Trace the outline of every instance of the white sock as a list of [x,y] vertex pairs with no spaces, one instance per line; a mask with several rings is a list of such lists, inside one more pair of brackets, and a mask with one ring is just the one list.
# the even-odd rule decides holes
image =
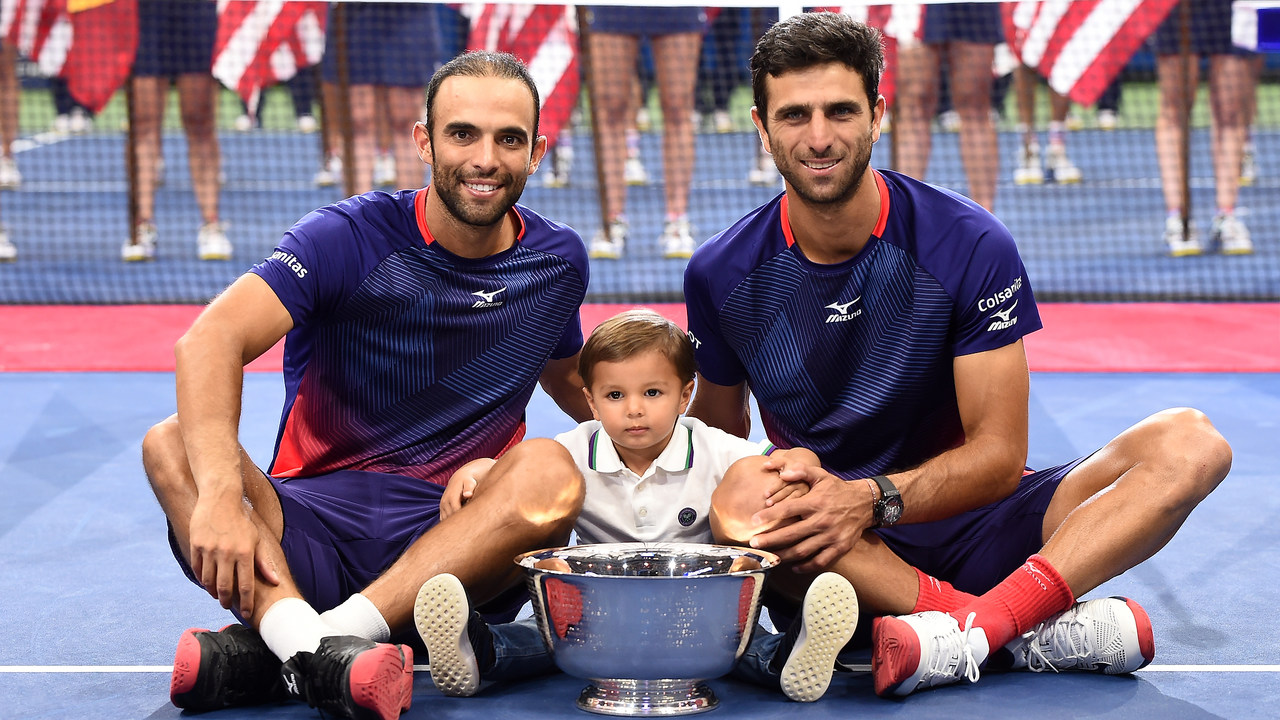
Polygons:
[[299,652],[316,652],[323,637],[334,635],[334,630],[326,625],[315,610],[304,600],[297,598],[285,598],[271,605],[263,616],[258,629],[259,633],[269,648],[282,662],[287,661]]
[[353,635],[377,642],[387,642],[390,638],[390,629],[385,620],[374,604],[364,595],[356,592],[341,604],[321,614],[320,619],[343,635]]

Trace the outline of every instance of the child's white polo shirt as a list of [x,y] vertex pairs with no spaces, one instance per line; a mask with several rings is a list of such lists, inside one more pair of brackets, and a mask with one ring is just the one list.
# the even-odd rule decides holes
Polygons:
[[568,449],[585,478],[585,501],[575,527],[580,543],[646,541],[681,542],[713,542],[708,516],[712,493],[731,464],[744,457],[768,453],[773,447],[768,441],[752,442],[708,426],[698,419],[682,416],[678,420],[667,446],[642,476],[626,467],[599,421],[589,421],[554,438]]

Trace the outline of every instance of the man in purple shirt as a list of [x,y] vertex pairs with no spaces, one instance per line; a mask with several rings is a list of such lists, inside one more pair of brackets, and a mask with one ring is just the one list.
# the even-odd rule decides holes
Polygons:
[[[144,467],[169,522],[171,546],[186,573],[243,621],[218,632],[188,630],[179,641],[170,690],[173,704],[194,712],[292,697],[340,716],[392,720],[410,705],[412,686],[412,641],[412,606],[422,582],[443,571],[457,575],[493,619],[512,619],[524,595],[512,557],[523,551],[566,542],[584,490],[569,453],[551,440],[523,440],[523,411],[537,382],[578,422],[590,417],[575,366],[582,339],[578,310],[588,282],[585,248],[578,234],[515,203],[546,150],[546,139],[537,135],[539,96],[526,67],[509,54],[467,53],[440,68],[428,87],[426,121],[412,127],[420,158],[433,168],[431,186],[415,191],[365,193],[317,210],[288,230],[274,252],[211,303],[177,344],[177,414],[153,427],[143,442]],[[285,339],[285,401],[273,459],[266,473],[254,465],[237,440],[243,365]],[[458,514],[440,522],[438,501],[451,473],[471,459],[497,456],[493,480]]]
[[[717,427],[746,436],[749,394],[755,394],[769,439],[781,447],[805,446],[817,453],[825,469],[785,474],[778,482],[720,484],[712,503],[718,539],[776,551],[797,572],[777,572],[770,578],[784,616],[815,574],[835,570],[851,581],[874,622],[871,635],[873,675],[877,694],[898,695],[979,676],[980,667],[1131,672],[1152,660],[1152,623],[1137,602],[1115,597],[1076,603],[1076,598],[1153,555],[1230,470],[1231,449],[1202,413],[1182,407],[1143,419],[1092,455],[1037,472],[1027,471],[1029,374],[1021,337],[1041,327],[1030,283],[1008,230],[985,209],[955,194],[868,164],[886,106],[877,89],[883,61],[880,32],[837,13],[808,13],[786,19],[765,32],[751,61],[757,129],[786,183],[785,192],[698,248],[685,271],[685,297],[701,375],[689,414]],[[775,503],[766,500],[784,481],[804,482],[808,491]]]

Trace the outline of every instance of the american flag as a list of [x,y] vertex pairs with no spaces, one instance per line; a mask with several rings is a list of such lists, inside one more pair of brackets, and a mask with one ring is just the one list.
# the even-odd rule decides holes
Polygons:
[[569,121],[578,98],[579,87],[578,42],[574,7],[561,5],[495,4],[464,4],[460,10],[471,20],[471,30],[467,48],[509,52],[527,63],[541,99],[540,133],[548,137],[550,144],[554,144],[561,130]]
[[912,2],[902,2],[893,4],[832,6],[814,8],[820,11],[841,12],[882,31],[884,38],[885,68],[882,74],[879,91],[885,98],[888,105],[892,105],[896,92],[896,78],[897,52],[900,47],[904,48],[919,44],[922,38],[924,14],[924,4]]
[[75,99],[94,113],[99,112],[126,80],[131,69],[137,46],[137,15],[136,0],[3,0],[0,4],[0,36],[37,64],[41,73],[49,77],[62,76],[68,81],[68,89]]
[[1053,89],[1082,105],[1092,105],[1123,68],[1133,54],[1167,16],[1179,0],[1045,0],[1006,3],[1003,8],[1005,31],[1010,47],[1023,63],[1038,70]]
[[273,0],[218,0],[218,30],[213,53],[212,74],[225,85],[233,90],[255,111],[263,89],[292,78],[302,68],[318,63],[323,55],[325,39],[326,2]]

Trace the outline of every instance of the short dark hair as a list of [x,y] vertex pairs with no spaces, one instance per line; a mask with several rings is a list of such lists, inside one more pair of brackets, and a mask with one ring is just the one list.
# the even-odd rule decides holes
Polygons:
[[840,13],[820,11],[800,14],[784,19],[770,27],[758,41],[750,61],[754,102],[762,123],[767,125],[767,94],[765,83],[767,76],[777,77],[787,72],[806,69],[818,65],[839,62],[860,74],[869,99],[874,106],[884,65],[883,35],[879,30]]
[[533,138],[537,138],[540,116],[540,97],[535,83],[526,65],[517,57],[509,53],[478,50],[466,52],[455,57],[443,65],[434,73],[427,86],[424,124],[430,138],[433,130],[432,108],[440,86],[446,78],[455,76],[508,78],[521,81],[527,88],[532,96],[534,113]]
[[614,316],[598,325],[584,344],[579,358],[578,369],[586,387],[590,390],[596,365],[602,362],[618,362],[648,351],[658,351],[671,361],[678,376],[684,384],[693,381],[696,373],[696,363],[692,343],[686,332],[669,319],[649,309],[632,309]]

